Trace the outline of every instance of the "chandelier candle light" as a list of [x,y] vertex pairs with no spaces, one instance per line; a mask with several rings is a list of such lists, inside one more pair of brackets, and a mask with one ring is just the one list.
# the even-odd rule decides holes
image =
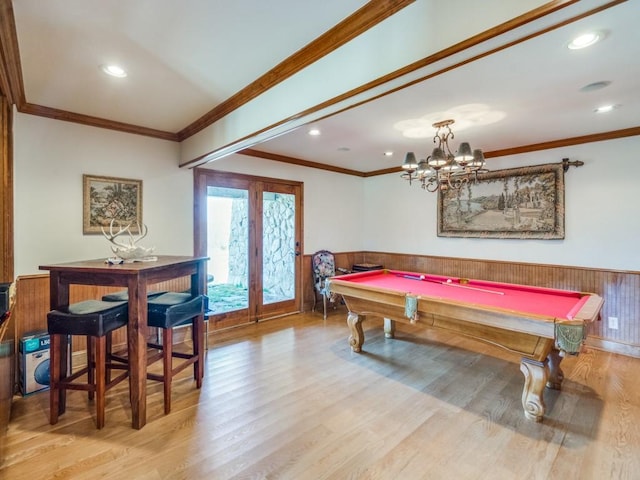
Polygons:
[[417,162],[414,152],[408,152],[402,166],[405,172],[400,176],[410,182],[414,180],[420,181],[422,187],[430,192],[445,191],[450,188],[459,189],[470,181],[477,179],[477,174],[486,172],[484,155],[480,149],[472,150],[468,142],[462,142],[456,154],[452,153],[449,146],[449,140],[453,139],[454,135],[450,126],[456,122],[452,119],[442,121],[432,124],[436,131],[433,141],[436,146],[428,157]]

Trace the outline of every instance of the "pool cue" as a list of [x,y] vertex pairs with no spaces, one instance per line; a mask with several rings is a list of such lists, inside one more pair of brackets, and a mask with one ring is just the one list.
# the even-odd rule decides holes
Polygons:
[[504,292],[500,291],[496,291],[475,287],[453,283],[443,282],[436,282],[448,286],[469,289],[487,293],[502,295],[504,295]]
[[493,294],[504,295],[504,292],[485,289],[480,288],[466,285],[462,285],[458,283],[454,283],[450,282],[429,279],[423,276],[399,275],[404,278],[421,281],[425,281],[438,284],[455,287],[468,289]]

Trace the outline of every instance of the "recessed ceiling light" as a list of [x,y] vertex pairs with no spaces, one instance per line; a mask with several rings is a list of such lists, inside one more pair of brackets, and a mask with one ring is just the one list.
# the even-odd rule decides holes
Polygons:
[[317,136],[321,134],[320,130],[316,128],[313,128],[308,131],[309,136],[310,135],[313,136]]
[[108,75],[120,78],[123,78],[127,76],[127,73],[123,68],[116,65],[111,64],[109,65],[105,64],[100,66],[101,70]]
[[595,109],[594,112],[599,113],[606,113],[610,112],[615,109],[619,108],[619,105],[614,104],[610,104],[608,105],[604,105]]
[[594,44],[600,40],[601,36],[598,32],[589,32],[576,37],[568,44],[568,48],[573,50],[585,48]]
[[388,157],[393,155],[393,152],[391,151],[385,151],[383,155]]

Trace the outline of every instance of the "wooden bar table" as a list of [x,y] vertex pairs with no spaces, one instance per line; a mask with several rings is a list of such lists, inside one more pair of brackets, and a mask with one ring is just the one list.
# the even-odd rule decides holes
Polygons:
[[[104,259],[99,259],[41,266],[38,269],[50,271],[50,308],[54,310],[69,305],[69,288],[71,284],[127,287],[129,301],[128,340],[132,417],[132,426],[136,429],[142,428],[146,423],[147,311],[147,289],[149,285],[181,277],[190,276],[191,284],[191,295],[205,294],[206,262],[209,257],[173,256],[156,256],[157,260],[118,264],[107,264]],[[198,386],[204,375],[204,349],[200,347],[199,352]],[[198,343],[203,346],[203,332],[198,332]]]

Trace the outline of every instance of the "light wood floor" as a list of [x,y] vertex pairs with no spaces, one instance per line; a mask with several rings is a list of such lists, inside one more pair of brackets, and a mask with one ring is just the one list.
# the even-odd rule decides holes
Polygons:
[[147,425],[140,431],[131,429],[126,385],[109,393],[106,426],[101,432],[94,429],[93,409],[82,392],[69,392],[69,407],[56,426],[48,425],[48,392],[15,400],[8,435],[6,457],[0,476],[3,480],[76,479],[282,479],[305,480],[330,479],[436,480],[443,479],[640,479],[640,360],[591,350],[563,361],[565,379],[562,392],[546,391],[547,415],[540,425],[524,419],[520,400],[523,384],[518,358],[497,348],[440,332],[399,325],[396,340],[384,339],[381,320],[366,321],[364,353],[352,354],[347,343],[346,312],[337,310],[324,322],[319,314],[297,315],[219,334],[210,346],[203,389],[196,391],[187,371],[174,384],[173,411],[169,416],[162,415],[162,395],[157,384],[150,385]]

